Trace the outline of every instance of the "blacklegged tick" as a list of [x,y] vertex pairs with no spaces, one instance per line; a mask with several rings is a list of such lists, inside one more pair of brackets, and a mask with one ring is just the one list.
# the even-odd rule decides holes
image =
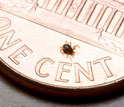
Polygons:
[[64,45],[61,47],[60,48],[60,52],[64,55],[65,53],[68,59],[68,56],[70,56],[70,59],[75,56],[75,51],[73,50],[77,49],[75,48],[80,46],[76,45],[72,47],[71,41],[69,44],[67,41],[66,41]]

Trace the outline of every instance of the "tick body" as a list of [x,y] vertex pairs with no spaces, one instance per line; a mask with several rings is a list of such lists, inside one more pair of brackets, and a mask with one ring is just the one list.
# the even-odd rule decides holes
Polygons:
[[77,49],[75,48],[80,46],[77,45],[72,47],[71,42],[69,43],[66,41],[64,45],[61,47],[60,46],[60,51],[62,54],[66,54],[67,57],[70,56],[70,58],[75,56],[75,51],[73,50]]
[[63,51],[65,54],[72,55],[75,53],[72,47],[70,47],[72,46],[68,44],[64,44],[63,47]]

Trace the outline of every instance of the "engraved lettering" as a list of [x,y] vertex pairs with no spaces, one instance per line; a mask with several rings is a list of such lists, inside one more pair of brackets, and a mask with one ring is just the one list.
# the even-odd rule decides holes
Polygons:
[[[106,45],[102,46],[104,45],[98,41],[102,38],[103,38],[114,41],[115,43],[113,44],[118,45],[118,41],[116,41],[117,38],[120,42],[123,38],[124,33],[123,28],[123,22],[124,20],[123,9],[113,5],[110,0],[106,2],[105,0],[100,1],[96,0],[28,0],[20,2],[21,1],[15,1],[5,0],[9,2],[7,5],[5,1],[1,1],[1,9],[8,11],[9,13],[13,13],[17,15],[27,19],[31,21],[47,27],[75,38],[75,34],[78,35],[77,38],[94,46],[98,47],[102,49],[110,52],[111,47],[109,47]],[[29,17],[24,17],[24,14],[18,14],[18,10],[25,13],[26,12]],[[123,52],[120,54],[116,51],[112,50],[113,52],[114,53],[119,55],[122,56]],[[87,37],[84,32],[82,32],[81,28],[83,29],[84,27],[86,33],[88,33]],[[75,33],[70,33],[71,29],[72,30],[69,26],[71,26],[74,28],[73,32]],[[36,11],[36,14],[32,16],[34,18],[28,18],[31,17],[30,14],[35,13]],[[9,3],[11,4],[12,11],[9,10]],[[122,44],[120,43],[119,48],[124,49],[120,47],[122,46],[123,48],[123,41]],[[113,2],[119,6],[119,4],[115,1],[117,0],[113,0]],[[40,21],[40,16],[44,17]],[[51,18],[54,19],[51,23]],[[47,16],[47,21],[45,21],[45,20]],[[58,24],[55,24],[57,20]],[[63,24],[60,23],[62,20]],[[33,19],[37,18],[36,19],[36,20]],[[109,38],[106,37],[109,36]],[[93,36],[94,38],[91,37]]]
[[0,39],[4,39],[4,41],[0,47],[1,52],[2,51],[10,47],[19,43],[20,42],[22,41],[19,39],[18,39],[14,41],[12,41],[13,35],[14,37],[15,31],[13,30],[10,31],[5,33],[1,35],[0,34]]
[[48,62],[48,63],[53,64],[54,64],[54,61],[52,59],[48,58],[44,58],[39,61],[38,62],[36,65],[35,70],[35,71],[37,75],[43,78],[48,77],[50,75],[47,73],[45,74],[41,73],[41,70],[43,66],[46,66],[44,64]]
[[91,62],[87,62],[88,73],[80,64],[76,63],[74,63],[75,71],[75,81],[76,83],[80,83],[81,82],[80,77],[80,71],[88,80],[93,81],[94,81],[93,70],[92,71],[92,66]]
[[94,64],[100,64],[105,73],[108,78],[113,76],[113,75],[108,66],[106,62],[107,60],[111,60],[111,57],[107,56],[109,57],[105,57],[101,59],[99,59],[95,61],[94,60]]
[[[19,65],[21,63],[18,61],[18,58],[17,58],[18,56],[22,55],[22,56],[26,57],[28,55],[28,52],[32,53],[33,51],[28,46],[24,45],[23,46],[13,53],[13,54],[12,54],[8,57],[12,62],[14,62],[16,65]],[[27,51],[29,51],[27,52]],[[27,53],[26,53],[27,52]]]
[[66,66],[72,67],[71,66],[73,65],[71,63],[61,62],[59,64],[57,73],[56,78],[55,80],[61,82],[65,82],[66,83],[70,80],[66,79],[62,79],[63,72],[69,73],[71,71],[68,69],[63,68]]
[[[59,62],[58,65],[57,72],[55,73],[56,77],[55,75],[55,81],[59,82],[68,83],[70,81],[71,81],[69,77],[70,77],[69,74],[72,69],[74,69],[74,73],[73,71],[70,73],[73,73],[73,77],[71,78],[74,78],[76,84],[77,83],[81,83],[81,80],[85,79],[91,82],[94,82],[95,81],[94,74],[95,76],[94,71],[96,69],[92,69],[97,65],[94,64],[100,64],[102,68],[106,74],[107,78],[112,77],[110,76],[114,76],[113,75],[110,70],[107,63],[105,62],[112,59],[108,56],[100,59],[98,59],[94,61],[88,61],[86,62],[87,68],[86,68],[80,64],[76,62],[75,63],[63,62]],[[49,66],[53,66],[55,63],[52,59],[45,57],[47,58],[42,58],[42,59],[38,61],[35,67],[35,72],[38,76],[43,78],[50,77],[50,72],[48,71],[51,71],[51,67]],[[72,68],[73,67],[75,68]]]
[[11,22],[8,18],[2,17],[0,17],[0,31],[1,31],[5,30],[9,28],[11,24]]

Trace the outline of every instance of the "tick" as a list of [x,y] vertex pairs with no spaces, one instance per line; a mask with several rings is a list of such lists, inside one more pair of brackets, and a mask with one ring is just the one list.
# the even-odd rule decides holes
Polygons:
[[76,45],[72,47],[71,41],[69,44],[67,41],[66,41],[64,45],[61,47],[60,48],[60,52],[64,55],[65,53],[68,59],[68,56],[70,56],[70,59],[75,56],[75,51],[73,50],[77,49],[75,48],[80,46]]

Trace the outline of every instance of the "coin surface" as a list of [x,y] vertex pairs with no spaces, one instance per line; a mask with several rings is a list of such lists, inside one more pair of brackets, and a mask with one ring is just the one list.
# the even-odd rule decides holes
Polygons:
[[0,0],[0,59],[1,71],[24,86],[31,88],[38,91],[54,95],[67,96],[87,96],[106,93],[121,87],[123,86],[124,72],[124,30],[124,4],[123,0],[60,0],[4,0]]

